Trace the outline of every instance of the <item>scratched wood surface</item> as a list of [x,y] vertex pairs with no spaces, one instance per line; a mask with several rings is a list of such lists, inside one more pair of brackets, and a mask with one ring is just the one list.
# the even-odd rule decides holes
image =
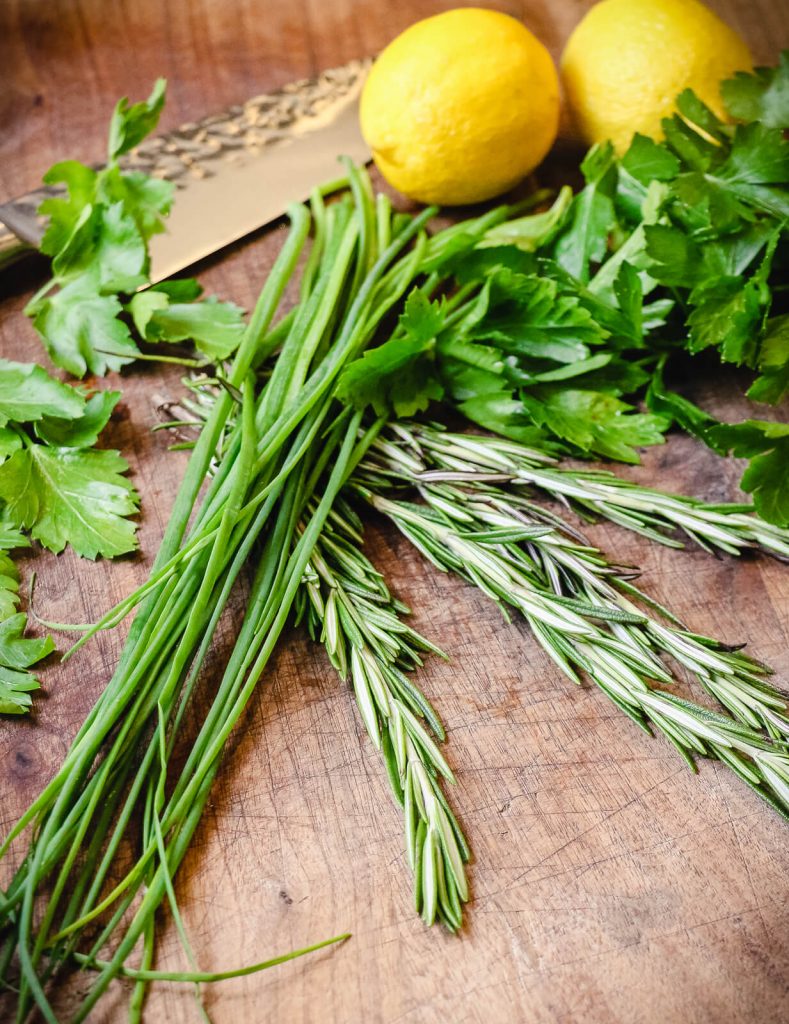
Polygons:
[[[400,537],[372,522],[368,546],[399,595],[416,609],[415,625],[449,650],[451,662],[430,661],[421,679],[449,728],[448,756],[458,775],[453,800],[476,850],[468,924],[458,938],[423,927],[413,914],[399,812],[390,800],[381,763],[363,734],[350,694],[300,632],[286,636],[228,751],[209,809],[177,884],[182,908],[201,967],[220,970],[350,930],[354,937],[344,947],[207,991],[207,1006],[216,1022],[310,1024],[480,1022],[764,1024],[789,1020],[789,906],[787,902],[787,826],[717,765],[705,763],[695,778],[663,741],[647,739],[595,690],[570,687],[521,625],[506,625],[480,594],[429,569]],[[453,5],[403,0],[269,0],[265,5],[249,0],[1,0],[0,16],[0,201],[34,187],[45,167],[61,157],[101,158],[107,117],[118,95],[141,97],[158,74],[170,79],[165,129],[332,64],[375,52],[411,21]],[[90,621],[144,579],[170,509],[185,458],[166,452],[167,438],[150,432],[159,398],[178,394],[178,376],[135,367],[120,381],[124,395],[107,437],[128,456],[143,500],[140,556],[107,564],[37,553],[22,568],[38,570],[37,612],[54,620]],[[721,559],[658,548],[614,529],[598,527],[590,533],[620,560],[643,565],[645,586],[699,630],[749,644],[789,682],[789,568],[763,559]],[[44,675],[46,691],[28,720],[0,723],[0,816],[4,832],[55,770],[81,720],[110,674],[122,640],[121,632],[98,641],[62,670],[52,663]],[[686,439],[649,451],[633,477],[715,500],[735,498],[739,470]],[[249,307],[283,236],[275,228],[202,265],[199,275],[209,289]],[[775,0],[714,0],[713,5],[748,39],[757,61],[771,61],[789,40],[789,9]],[[29,264],[0,278],[0,352],[13,359],[40,359],[38,343],[21,311],[43,268]],[[524,20],[557,55],[588,3],[574,0],[497,4]],[[694,386],[694,395],[723,417],[746,415],[736,377],[719,374]],[[189,992],[163,984],[150,995],[146,1020],[179,1022],[199,1019]],[[127,990],[118,983],[90,1020],[98,1024],[122,1021]],[[159,966],[173,968],[184,963],[171,926],[163,922]],[[214,661],[218,666],[233,636],[226,630]]]

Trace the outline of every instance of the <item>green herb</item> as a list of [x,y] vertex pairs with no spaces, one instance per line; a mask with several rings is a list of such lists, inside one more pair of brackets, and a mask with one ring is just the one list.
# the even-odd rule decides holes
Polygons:
[[[194,282],[178,282],[137,293],[148,280],[148,243],[169,207],[169,189],[122,172],[116,160],[154,127],[164,98],[161,85],[144,104],[119,103],[110,129],[109,166],[99,173],[74,163],[59,165],[52,178],[69,184],[69,198],[50,201],[46,244],[55,276],[29,307],[54,356],[75,373],[120,367],[137,353],[129,322],[147,342],[194,340],[210,359],[234,358],[219,379],[197,378],[182,403],[200,429],[170,523],[148,581],[87,631],[70,653],[138,608],[118,665],[55,776],[8,835],[0,855],[30,826],[28,851],[0,902],[0,979],[19,966],[18,1019],[35,1010],[55,1022],[45,988],[63,967],[76,963],[96,972],[74,1021],[87,1020],[114,977],[134,979],[129,1019],[139,1022],[155,952],[157,912],[167,902],[190,968],[174,976],[195,986],[239,973],[200,970],[179,913],[173,881],[201,818],[227,740],[237,726],[293,611],[302,614],[341,675],[350,677],[360,714],[404,809],[406,844],[423,919],[460,926],[468,850],[438,780],[453,777],[439,747],[444,729],[408,673],[431,646],[404,623],[404,613],[359,549],[360,529],[348,500],[358,496],[389,517],[438,568],[457,572],[499,604],[522,612],[545,650],[572,681],[586,675],[641,728],[663,732],[692,766],[696,756],[717,757],[781,813],[789,811],[789,709],[765,667],[742,652],[686,628],[635,586],[632,571],[611,563],[556,515],[533,504],[534,488],[666,543],[677,527],[703,546],[734,552],[757,546],[785,555],[789,538],[739,506],[711,506],[556,465],[550,453],[598,454],[635,462],[639,446],[660,442],[671,418],[715,447],[752,458],[745,480],[759,509],[778,523],[787,517],[784,425],[758,420],[723,426],[665,384],[678,352],[707,350],[757,371],[756,394],[772,398],[785,390],[784,309],[779,275],[786,264],[787,144],[773,124],[785,70],[734,81],[727,98],[766,120],[731,128],[686,93],[661,143],[638,138],[621,161],[605,146],[591,151],[584,163],[585,189],[535,213],[504,207],[428,236],[432,208],[415,217],[393,214],[387,199],[374,200],[368,176],[348,164],[349,194],[326,206],[321,192],[290,210],[291,233],[245,327],[236,308],[210,300],[198,309]],[[6,515],[58,550],[72,531],[86,554],[128,543],[130,493],[116,454],[91,449],[115,402],[112,396],[83,397],[78,409],[62,387],[10,363],[0,393],[17,402],[0,423],[0,492]],[[254,552],[254,572],[236,644],[195,730],[185,734],[201,669],[234,586]],[[423,410],[437,398],[510,441],[467,439],[385,420]],[[685,666],[724,708],[723,714],[678,697],[668,658]],[[271,326],[311,227],[315,232],[295,308]],[[34,657],[22,633],[24,616],[12,615],[0,659]],[[80,533],[79,510],[90,501],[100,510],[98,529]],[[369,348],[393,313],[398,324],[379,348]],[[142,965],[131,969],[127,959],[142,946]],[[15,608],[13,570],[4,600]],[[404,500],[402,487],[414,489],[421,503]],[[364,426],[368,405],[378,418]]]
[[431,425],[399,422],[391,440],[405,449],[403,455],[419,451],[425,462],[421,467],[410,461],[408,476],[416,483],[494,481],[520,494],[529,494],[537,491],[570,505],[584,516],[603,518],[665,545],[676,547],[684,546],[677,533],[712,553],[716,550],[736,555],[745,550],[759,549],[782,558],[789,558],[789,530],[765,522],[746,504],[710,505],[694,498],[668,493],[634,483],[607,471],[563,467],[546,452],[496,437],[452,433]]
[[138,497],[126,475],[129,466],[117,451],[93,448],[119,399],[119,392],[96,392],[91,395],[54,380],[40,367],[0,359],[0,514],[9,526],[26,530],[47,549],[59,553],[67,544],[85,558],[112,557],[135,549],[135,523],[129,518],[137,513]]
[[[354,485],[363,498],[392,521],[440,570],[457,572],[505,609],[513,606],[525,616],[538,642],[572,682],[580,682],[579,671],[589,677],[614,703],[647,732],[654,726],[672,742],[691,766],[697,755],[721,760],[779,812],[789,818],[789,709],[786,698],[765,680],[770,670],[735,649],[682,628],[664,609],[634,587],[628,575],[607,562],[603,555],[569,530],[559,518],[482,480],[467,480],[464,485],[422,482],[428,468],[429,453],[412,444],[406,432],[396,440],[372,446],[370,457],[354,476]],[[716,713],[665,690],[675,680],[659,656],[668,654],[695,674],[701,683],[727,710],[727,714]],[[417,486],[423,506],[381,493],[399,489],[409,480]],[[666,625],[651,612],[655,608],[668,620]]]
[[[570,201],[564,189],[551,208],[489,229],[470,251],[447,251],[436,268],[452,298],[452,310],[434,340],[418,347],[401,329],[362,365],[348,367],[345,396],[358,408],[367,402],[382,412],[388,395],[397,394],[397,412],[421,409],[430,398],[444,394],[470,421],[525,444],[554,444],[555,450],[635,462],[641,447],[660,443],[672,422],[723,453],[730,449],[752,460],[742,482],[762,517],[782,526],[789,524],[789,476],[784,469],[783,425],[755,428],[756,419],[725,426],[667,384],[675,370],[689,373],[678,359],[708,351],[757,373],[747,396],[756,401],[778,403],[789,387],[789,349],[785,279],[789,256],[789,143],[782,133],[789,59],[785,54],[779,68],[738,75],[722,89],[732,113],[751,122],[732,126],[721,121],[689,90],[677,98],[678,113],[664,121],[664,142],[637,135],[620,161],[608,144],[591,149],[582,166],[587,185]],[[386,360],[386,379],[376,385],[376,359]]]
[[[521,442],[553,436],[575,449],[626,461],[639,461],[634,446],[659,443],[670,421],[663,415],[639,412],[616,396],[643,384],[650,376],[614,352],[598,351],[612,337],[617,345],[641,345],[641,305],[638,301],[638,325],[632,323],[635,313],[610,307],[607,317],[595,316],[573,286],[539,275],[532,260],[504,247],[487,247],[453,260],[454,275],[462,286],[442,327],[438,306],[423,314],[425,325],[402,329],[344,373],[342,394],[358,408],[371,403],[378,413],[387,408],[406,416],[446,393],[469,420]],[[626,305],[625,287],[637,288],[625,264],[617,283]]]
[[19,575],[15,564],[8,553],[15,549],[28,547],[28,541],[20,531],[0,523],[0,621],[4,620],[16,613],[19,600],[18,594],[19,582]]
[[754,495],[754,504],[760,515],[769,522],[789,524],[789,423],[749,420],[739,424],[715,426],[709,430],[710,442],[724,450],[731,449],[734,455],[749,458],[750,462],[741,482],[742,489]]
[[165,180],[122,169],[119,160],[156,128],[165,98],[165,81],[159,78],[148,100],[130,106],[126,98],[118,102],[109,129],[108,164],[99,171],[71,159],[54,165],[43,178],[47,185],[66,186],[67,198],[48,198],[38,210],[49,222],[40,247],[52,260],[52,279],[32,298],[26,310],[55,364],[80,378],[87,373],[102,375],[132,362],[140,353],[124,310],[129,311],[141,338],[148,342],[192,340],[209,359],[226,359],[239,344],[244,325],[239,308],[211,299],[197,303],[201,288],[191,280],[175,282],[135,295],[136,291],[149,283],[150,264],[148,242],[162,230],[173,201],[174,186]]
[[0,621],[0,714],[23,714],[29,711],[32,701],[29,693],[39,688],[39,682],[28,669],[41,660],[54,650],[52,638],[27,638],[23,636],[27,620],[24,614],[16,613]]
[[784,129],[789,128],[789,50],[781,53],[779,67],[756,67],[752,73],[738,72],[732,79],[722,83],[721,92],[725,105],[734,118],[744,121],[758,121],[764,123],[767,127]]
[[[244,330],[243,311],[232,303],[219,301],[213,296],[201,302],[195,301],[203,290],[198,286],[188,291],[188,301],[183,301],[184,288],[173,289],[170,284],[164,283],[140,292],[132,298],[127,307],[140,337],[149,342],[173,342],[193,341],[196,348],[210,360],[219,361],[227,359],[238,347]],[[190,282],[176,282],[179,286]]]
[[431,303],[418,288],[410,294],[400,317],[398,332],[387,342],[370,350],[344,370],[338,388],[338,396],[361,410],[371,404],[378,416],[393,412],[398,416],[408,416],[427,408],[431,400],[441,398],[444,392],[434,372],[435,340],[444,323],[444,310],[436,303]]
[[408,862],[413,874],[416,909],[430,926],[437,917],[453,932],[462,924],[462,905],[469,897],[464,865],[470,855],[465,837],[441,790],[441,778],[454,783],[454,776],[436,742],[444,740],[444,730],[432,707],[406,673],[422,665],[421,651],[441,652],[402,621],[408,609],[393,599],[380,574],[358,548],[361,541],[360,524],[352,509],[340,501],[317,543],[305,575],[297,604],[297,619],[305,616],[311,635],[323,643],[333,666],[344,680],[350,675],[357,706],[369,737],[384,758],[391,789],[404,813]]
[[23,714],[29,711],[32,701],[30,693],[39,688],[39,682],[28,669],[49,654],[55,648],[51,638],[36,639],[23,637],[28,618],[17,610],[18,602],[19,575],[15,564],[8,554],[11,550],[26,547],[28,543],[25,537],[19,531],[0,522],[0,714]]
[[[265,671],[341,489],[380,428],[380,421],[359,436],[361,413],[348,411],[335,397],[339,376],[369,345],[386,313],[399,307],[418,278],[428,298],[438,282],[429,270],[462,244],[453,227],[429,239],[423,230],[434,208],[413,217],[393,216],[386,202],[374,203],[368,177],[349,165],[350,194],[325,207],[319,191],[312,198],[312,218],[303,206],[291,207],[292,230],[259,299],[220,391],[197,440],[149,581],[84,634],[71,654],[99,630],[110,627],[139,605],[122,657],[56,775],[7,837],[2,854],[27,826],[35,824],[35,837],[0,906],[8,940],[0,964],[4,977],[15,958],[21,970],[17,1011],[22,1018],[35,1005],[47,1021],[55,1020],[44,986],[78,951],[99,970],[74,1019],[85,1020],[141,941],[145,966],[152,964],[157,909],[168,902],[195,978],[201,978],[179,915],[172,882],[197,827],[226,743]],[[236,645],[193,736],[180,729],[220,616],[254,547],[257,551],[255,572]],[[269,329],[312,222],[316,233],[296,310]],[[467,248],[511,212],[504,208],[462,226]],[[436,871],[435,894],[441,893],[442,837],[430,830],[425,865]],[[137,858],[110,887],[116,853],[138,843],[137,822],[143,823]],[[143,969],[132,1000],[131,1020],[139,1021],[147,975]],[[414,717],[410,734],[421,738],[422,756],[440,757]],[[86,951],[79,949],[99,918],[108,922]],[[446,896],[463,893],[459,874]],[[112,953],[99,964],[102,949],[110,940]],[[250,369],[262,364],[266,370],[256,380]],[[212,480],[198,501],[207,473]]]

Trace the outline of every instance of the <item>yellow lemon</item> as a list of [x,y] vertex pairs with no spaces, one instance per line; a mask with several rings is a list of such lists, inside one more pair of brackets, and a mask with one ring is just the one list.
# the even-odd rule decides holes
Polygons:
[[384,177],[401,192],[422,202],[457,205],[482,201],[513,187],[543,159],[557,134],[559,111],[558,74],[545,47],[515,18],[490,10],[467,8],[452,10],[418,22],[399,35],[378,57],[363,88],[360,111],[362,132]]
[[688,86],[719,115],[724,115],[719,88],[721,80],[740,70],[750,69],[752,63],[747,46],[734,31],[697,0],[602,0],[587,13],[570,37],[561,60],[562,81],[578,127],[588,143],[610,139],[618,151],[624,151],[636,131],[659,139],[662,135],[661,119],[673,113],[675,97]]

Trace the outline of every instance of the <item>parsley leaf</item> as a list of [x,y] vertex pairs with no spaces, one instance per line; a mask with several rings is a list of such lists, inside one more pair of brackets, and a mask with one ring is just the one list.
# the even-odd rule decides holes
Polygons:
[[92,447],[105,427],[121,395],[120,391],[99,391],[90,396],[85,403],[84,411],[78,416],[70,419],[46,416],[36,423],[34,429],[38,438],[53,447],[85,448]]
[[111,370],[117,370],[132,361],[139,353],[128,326],[117,317],[123,309],[116,295],[101,295],[90,278],[77,276],[44,301],[29,306],[35,328],[40,335],[54,363],[77,377],[82,377],[87,372],[100,376]]
[[127,308],[141,337],[148,342],[168,342],[173,343],[191,340],[197,349],[212,360],[223,360],[229,357],[239,345],[245,328],[242,309],[232,303],[219,301],[215,296],[200,302],[176,300],[158,285],[134,295]]
[[53,448],[42,445],[32,445],[17,451],[0,466],[0,495],[7,520],[15,526],[26,529],[49,550],[58,553],[69,543],[80,556],[94,559],[98,556],[113,557],[135,549],[135,525],[127,517],[137,513],[138,498],[125,475],[128,465],[117,452],[93,449]]
[[32,703],[30,693],[40,687],[39,681],[27,670],[54,650],[54,645],[51,638],[24,638],[23,634],[25,629],[27,620],[25,614],[19,613],[11,616],[0,623],[0,714],[22,714],[28,711]]
[[399,330],[385,343],[368,351],[346,367],[340,377],[337,392],[340,399],[362,409],[371,404],[379,417],[393,410],[397,416],[408,416],[427,408],[431,399],[441,399],[444,390],[436,375],[434,363],[436,338],[444,323],[445,315],[441,305],[429,301],[422,291],[415,289],[409,295],[399,322]]
[[582,163],[581,168],[587,182],[586,186],[573,200],[566,222],[566,226],[559,235],[554,247],[554,254],[558,264],[583,283],[589,280],[591,263],[600,263],[607,252],[609,232],[617,225],[614,205],[617,177],[613,148],[610,143],[592,148]]
[[19,600],[18,596],[19,578],[17,567],[7,552],[14,549],[28,546],[28,541],[19,530],[0,522],[0,621],[7,619],[11,615],[15,614]]
[[33,422],[48,416],[71,418],[81,415],[85,405],[85,399],[78,391],[49,376],[43,368],[33,364],[23,364],[0,358],[0,428],[10,421],[23,422]]
[[706,284],[697,294],[697,303],[687,320],[690,331],[689,348],[692,353],[714,345],[720,349],[722,359],[728,362],[752,365],[758,346],[758,337],[765,312],[765,302],[764,289],[754,280],[744,281],[739,277],[723,277]]
[[752,494],[757,512],[766,520],[781,526],[789,526],[789,424],[757,420],[750,420],[737,424],[722,424],[710,430],[713,441],[724,450],[731,450],[735,456],[750,458],[749,464],[741,480],[741,489]]
[[734,118],[744,121],[759,121],[771,128],[789,129],[789,49],[781,53],[778,67],[757,67],[750,73],[740,72],[721,84],[721,94],[726,108]]
[[789,390],[789,313],[769,319],[766,324],[765,332],[762,338],[758,361],[758,367],[761,373],[747,392],[747,397],[753,400],[774,404],[778,403]]
[[676,177],[680,169],[679,160],[663,145],[646,136],[636,133],[621,162],[621,167],[630,175],[643,185],[648,186],[652,180],[667,181]]
[[660,415],[631,413],[632,406],[609,394],[581,390],[542,388],[537,391],[524,394],[522,398],[524,406],[537,426],[545,428],[585,452],[592,452],[620,461],[637,463],[639,458],[634,446],[652,445],[663,443],[663,432],[669,427],[669,421]]
[[75,160],[56,162],[43,177],[44,183],[48,185],[66,184],[68,198],[54,197],[44,200],[37,211],[40,215],[48,218],[48,225],[40,244],[41,251],[47,255],[55,256],[65,248],[84,209],[91,205],[95,190],[97,174],[93,169]]
[[202,291],[196,283],[176,282],[133,294],[150,280],[148,242],[153,235],[161,231],[172,204],[174,185],[138,172],[123,172],[116,161],[156,127],[165,99],[165,82],[159,79],[148,100],[130,106],[125,98],[118,103],[110,125],[109,165],[98,172],[76,161],[64,161],[52,167],[45,177],[46,183],[66,185],[67,197],[46,199],[38,211],[50,219],[40,249],[52,257],[53,279],[32,300],[26,308],[54,363],[76,376],[117,371],[141,354],[123,313],[129,312],[140,336],[147,342],[177,342],[191,340],[209,360],[225,360],[238,346],[245,326],[240,308],[211,298],[199,303],[194,301]]
[[461,328],[462,333],[476,339],[494,342],[501,351],[526,359],[549,360],[564,363],[587,358],[591,354],[588,346],[601,343],[607,334],[576,296],[561,291],[559,285],[551,279],[514,273],[506,269],[501,269],[489,277],[483,301],[475,312],[476,322],[467,321]]
[[137,145],[156,128],[165,103],[166,87],[166,80],[160,77],[155,83],[151,94],[147,100],[130,105],[127,96],[118,101],[110,123],[108,150],[109,161],[114,161]]
[[[118,452],[92,448],[121,396],[117,391],[100,391],[91,395],[51,379],[41,367],[0,360],[0,411],[3,425],[0,429],[0,552],[8,548],[3,536],[20,537],[19,530],[24,529],[52,551],[60,552],[68,542],[79,554],[93,559],[99,555],[111,557],[135,549],[135,524],[126,517],[136,514],[138,498],[125,474],[129,467]],[[4,575],[5,561],[0,568],[0,589]]]
[[29,639],[22,637],[28,620],[26,615],[17,611],[18,601],[19,575],[15,564],[9,556],[11,550],[29,545],[26,538],[16,529],[0,521],[0,714],[22,714],[28,712],[33,701],[29,693],[39,688],[39,682],[27,669],[50,653],[55,648],[51,638]]
[[149,280],[148,240],[163,228],[163,219],[171,207],[174,185],[136,172],[123,173],[115,162],[155,127],[164,102],[165,82],[159,79],[148,101],[130,106],[124,98],[117,106],[110,125],[109,166],[97,172],[73,159],[55,164],[43,179],[48,184],[66,185],[67,196],[46,199],[38,211],[49,219],[40,250],[52,258],[53,279],[35,296],[26,309],[55,364],[80,377],[89,372],[100,376],[132,361],[139,352],[126,323],[120,317],[124,309],[118,294],[130,294]]

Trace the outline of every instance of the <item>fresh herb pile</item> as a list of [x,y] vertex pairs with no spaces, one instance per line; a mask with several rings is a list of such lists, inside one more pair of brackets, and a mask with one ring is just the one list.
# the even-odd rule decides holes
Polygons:
[[[289,620],[303,620],[353,694],[402,814],[418,913],[457,930],[468,895],[468,845],[443,789],[454,775],[441,749],[444,727],[416,682],[423,655],[437,648],[407,625],[407,612],[361,549],[360,509],[370,505],[392,521],[428,559],[524,616],[536,639],[571,680],[589,679],[643,730],[663,733],[689,763],[706,756],[721,761],[781,813],[789,817],[789,707],[766,666],[719,641],[693,633],[636,587],[633,571],[613,564],[570,524],[534,501],[540,493],[664,543],[679,545],[677,531],[709,550],[789,555],[784,424],[719,424],[666,385],[676,361],[705,348],[757,372],[751,397],[778,401],[787,383],[781,270],[786,265],[787,147],[782,131],[789,62],[727,83],[726,101],[748,124],[726,126],[686,93],[660,144],[638,137],[621,161],[605,146],[588,154],[582,192],[495,210],[429,235],[432,207],[415,216],[395,213],[361,170],[347,163],[347,187],[334,202],[316,189],[308,206],[290,207],[291,231],[246,323],[233,305],[199,298],[199,286],[188,280],[148,288],[148,243],[173,199],[168,185],[122,171],[117,162],[158,120],[165,91],[159,83],[146,104],[119,103],[111,123],[108,167],[98,173],[73,162],[57,165],[48,178],[68,184],[68,198],[46,201],[51,224],[42,247],[53,257],[53,278],[28,307],[54,361],[76,375],[120,368],[156,342],[194,341],[201,370],[181,403],[198,434],[150,579],[88,630],[66,656],[137,610],[119,662],[55,776],[7,836],[0,857],[28,827],[33,835],[0,904],[0,978],[18,985],[17,1020],[36,1008],[49,1023],[56,1020],[45,988],[74,962],[92,974],[74,1021],[86,1020],[114,977],[133,979],[130,1020],[140,1021],[147,983],[165,977],[198,985],[269,966],[214,973],[199,970],[179,913],[173,881],[201,819],[224,750]],[[22,640],[15,568],[6,553],[29,536],[57,552],[68,542],[81,554],[110,556],[133,549],[136,502],[120,455],[93,447],[117,400],[117,392],[86,392],[54,380],[37,367],[1,364],[0,609],[11,616],[0,627],[0,710],[22,710],[35,683],[26,668],[52,649],[49,641]],[[637,461],[639,447],[660,442],[673,421],[721,450],[729,446],[753,456],[743,484],[754,492],[755,506],[708,504],[632,485],[604,472],[563,467],[555,457],[567,453]],[[234,586],[248,567],[253,580],[234,648],[208,697],[200,687],[203,665]],[[168,905],[190,966],[175,975],[154,970],[157,913]],[[457,434],[408,418],[440,404],[502,437]],[[675,662],[690,670],[720,709],[714,711],[672,693]],[[311,233],[294,309],[277,314]],[[90,531],[73,511],[89,501],[99,510]]]
[[[35,1004],[47,1020],[55,1019],[43,987],[56,970],[79,953],[98,973],[74,1020],[85,1020],[113,978],[125,972],[127,958],[141,942],[144,972],[152,965],[155,937],[154,916],[164,901],[170,905],[192,965],[191,980],[211,980],[196,969],[179,917],[171,883],[202,815],[224,746],[261,677],[286,623],[343,485],[384,423],[380,419],[362,429],[362,415],[336,400],[338,376],[371,342],[384,319],[418,280],[432,291],[439,277],[424,272],[462,232],[455,226],[429,238],[425,230],[435,207],[413,217],[395,214],[385,197],[374,198],[367,175],[349,165],[349,191],[329,206],[317,190],[308,209],[298,204],[289,210],[292,229],[253,311],[196,444],[149,581],[84,634],[69,656],[94,634],[139,608],[116,670],[76,738],[60,770],[7,837],[2,853],[28,825],[36,838],[0,903],[4,926],[3,975],[15,957],[20,967],[18,1010],[20,1020]],[[233,586],[254,551],[254,578],[234,650],[194,733],[182,729],[202,665]],[[412,772],[424,774],[441,763],[437,748],[416,717],[425,713],[398,664],[387,673],[402,730],[407,730]],[[456,899],[445,919],[459,922],[459,903],[467,894],[458,839],[446,810],[423,810],[445,827],[444,842],[428,837]],[[302,275],[298,308],[272,328],[273,319],[312,227],[314,241]],[[468,247],[511,212],[503,207],[461,227]],[[116,853],[128,841],[137,849],[136,861],[117,879]],[[143,973],[132,1000],[131,1017],[139,1020],[146,979]],[[102,948],[112,939],[111,959],[98,963]],[[259,378],[252,370],[276,349]],[[374,660],[367,661],[368,679],[374,679]],[[202,498],[198,497],[210,471],[211,482]],[[440,800],[440,787],[433,786],[431,801]]]
[[[672,423],[724,454],[730,450],[751,460],[741,482],[764,520],[789,526],[789,424],[756,419],[725,425],[668,386],[673,370],[692,376],[708,372],[698,354],[707,350],[756,374],[747,394],[755,402],[777,404],[789,388],[789,141],[783,135],[789,124],[789,52],[777,68],[738,75],[722,87],[725,101],[734,117],[747,117],[749,124],[725,125],[688,90],[677,99],[678,114],[664,121],[664,143],[638,135],[620,160],[609,145],[593,147],[581,166],[587,185],[573,198],[565,188],[548,211],[501,224],[470,252],[459,250],[446,264],[463,299],[450,313],[440,306],[421,312],[394,337],[345,372],[345,394],[355,403],[405,415],[443,395],[479,426],[527,444],[555,445],[552,450],[636,462],[638,447],[659,443]],[[642,398],[648,411],[632,408]]]

